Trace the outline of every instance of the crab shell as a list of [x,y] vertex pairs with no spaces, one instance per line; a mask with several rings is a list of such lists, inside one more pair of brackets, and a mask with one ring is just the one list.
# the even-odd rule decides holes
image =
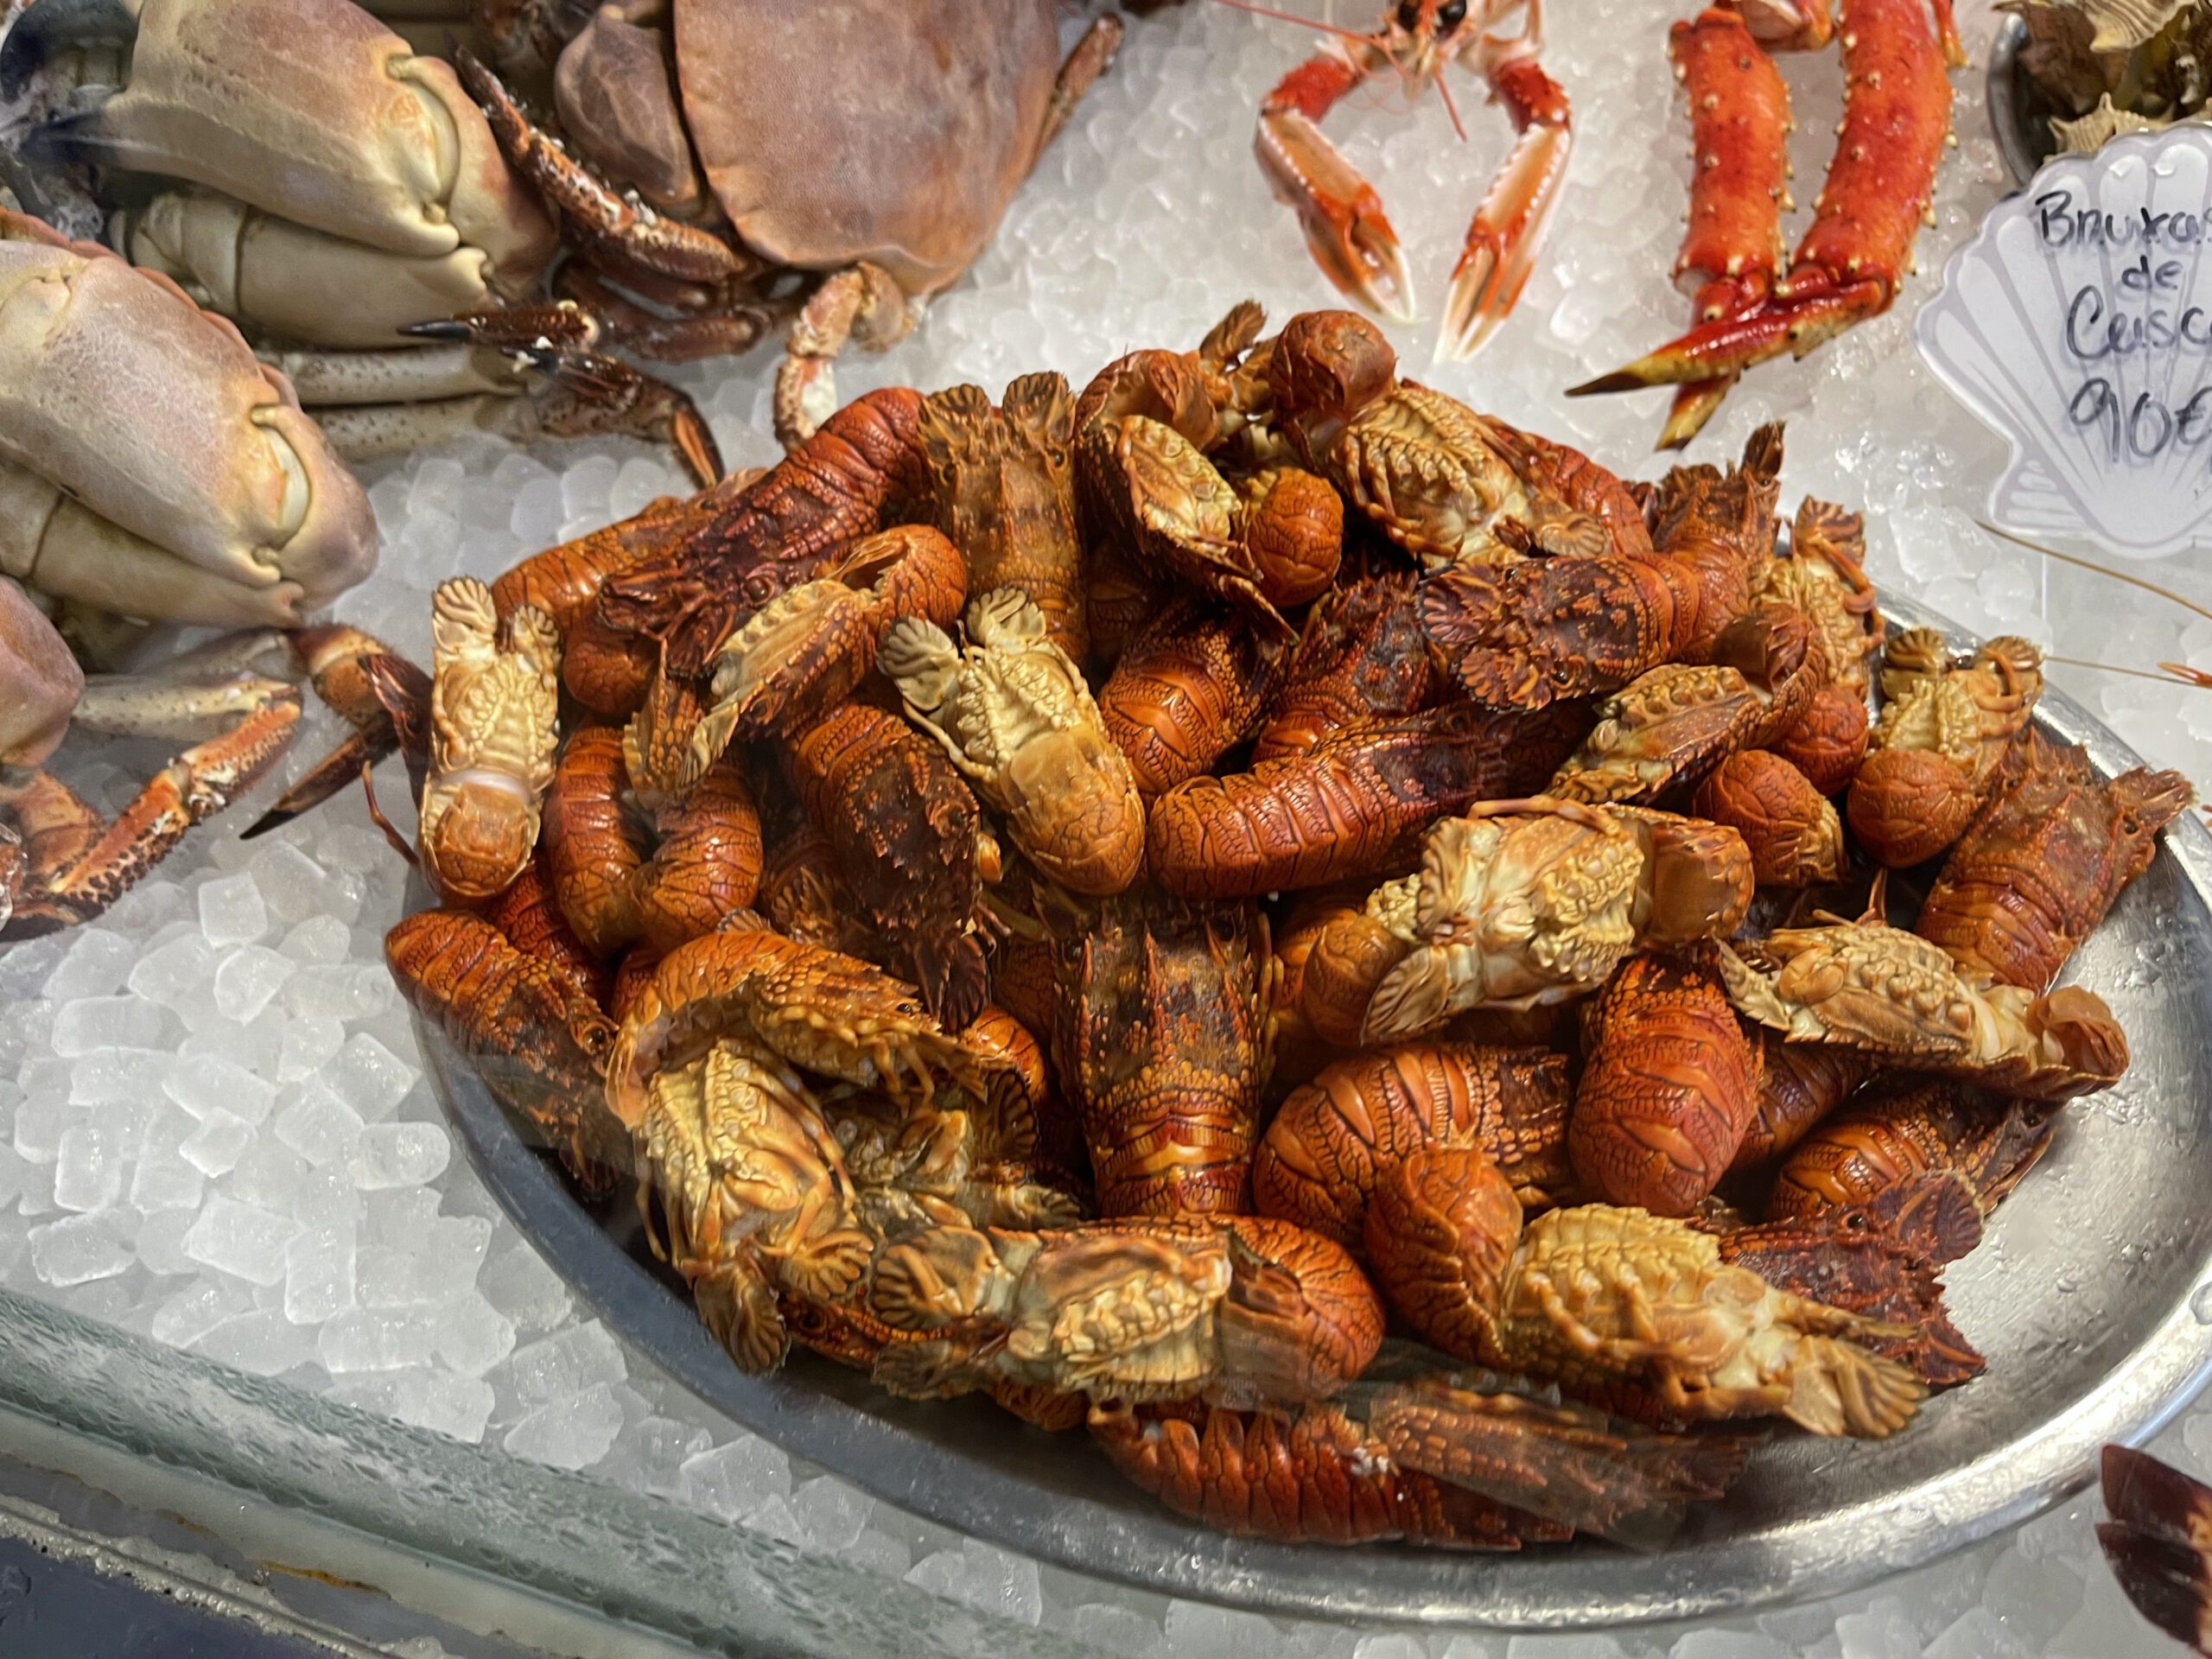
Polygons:
[[[200,187],[157,194],[143,209],[115,216],[108,234],[136,262],[175,277],[212,309],[328,346],[391,346],[399,326],[521,297],[556,251],[554,228],[502,161],[487,125],[444,60],[416,54],[406,41],[351,0],[143,0],[130,42],[127,85],[60,125],[68,155]],[[34,73],[42,60],[67,60],[84,8],[57,8],[51,29],[34,32],[10,58]]]
[[[636,134],[653,127],[634,181],[649,188],[648,172],[689,173],[681,143],[687,133],[713,194],[747,248],[779,265],[827,270],[868,260],[887,270],[908,296],[927,296],[958,277],[989,237],[1032,165],[1059,66],[1058,17],[1050,0],[904,0],[870,5],[791,5],[785,0],[674,0],[675,90],[638,74],[616,20],[596,21],[564,51],[556,77],[563,124],[588,152],[609,163],[638,153]],[[671,89],[680,109],[637,107],[644,100],[666,100]]]
[[23,215],[0,213],[0,571],[45,593],[149,620],[229,626],[295,625],[372,569],[378,537],[365,495],[299,405],[288,380],[257,362],[234,327],[194,306],[174,284],[90,244],[72,244]]
[[14,581],[0,580],[0,765],[34,766],[42,762],[60,743],[84,686],[83,671],[51,623]]

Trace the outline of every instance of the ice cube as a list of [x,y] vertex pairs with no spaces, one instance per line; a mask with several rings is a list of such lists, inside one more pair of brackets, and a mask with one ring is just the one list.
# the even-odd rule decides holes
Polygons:
[[229,1173],[257,1137],[254,1125],[220,1108],[209,1108],[204,1114],[199,1128],[179,1145],[179,1156],[206,1176],[213,1178]]
[[130,971],[127,982],[131,992],[161,1006],[174,1008],[207,995],[219,954],[196,933],[182,936],[150,950]]
[[364,1131],[361,1118],[321,1081],[312,1077],[296,1087],[292,1102],[279,1110],[273,1127],[277,1138],[315,1168],[350,1160]]
[[315,916],[327,917],[350,925],[359,915],[360,898],[358,879],[327,871],[297,846],[282,841],[267,843],[247,866],[251,879],[278,922],[288,927]]
[[315,915],[297,924],[286,933],[277,948],[288,957],[302,965],[327,965],[345,962],[351,950],[351,931],[346,923],[331,915]]
[[1128,1606],[1093,1603],[1076,1606],[1069,1620],[1069,1633],[1085,1645],[1128,1659],[1166,1659],[1169,1652],[1165,1634],[1158,1622]]
[[0,1212],[4,1212],[23,1190],[28,1167],[27,1163],[9,1146],[0,1144]]
[[407,1237],[404,1248],[384,1245],[365,1247],[361,1256],[359,1295],[364,1306],[393,1306],[448,1301],[472,1288],[487,1248],[493,1224],[482,1217],[434,1217]]
[[250,1299],[234,1285],[214,1280],[204,1280],[185,1287],[160,1305],[152,1317],[151,1333],[156,1339],[173,1347],[189,1347],[226,1320],[251,1310]]
[[1790,1659],[1790,1650],[1772,1637],[1763,1634],[1714,1629],[1692,1630],[1678,1640],[1669,1653],[1669,1659]]
[[505,1434],[501,1444],[511,1455],[560,1468],[577,1471],[605,1457],[622,1426],[622,1410],[610,1387],[602,1382],[575,1395],[565,1395],[546,1402],[518,1421]]
[[330,1391],[331,1399],[473,1444],[480,1440],[493,1403],[493,1389],[480,1381],[425,1366],[414,1366],[397,1370],[351,1375],[338,1381]]
[[285,1004],[296,1016],[353,1020],[372,1017],[391,1005],[395,995],[388,970],[382,965],[343,964],[301,968],[284,986]]
[[436,1315],[429,1309],[377,1309],[360,1307],[334,1316],[322,1327],[316,1350],[324,1367],[334,1374],[391,1370],[404,1366],[429,1363],[435,1351]]
[[831,1552],[846,1551],[859,1541],[874,1510],[874,1500],[841,1480],[826,1475],[801,1484],[791,1495],[791,1509],[801,1529],[800,1543],[808,1548]]
[[317,1325],[354,1306],[355,1235],[352,1217],[343,1215],[306,1224],[286,1247],[283,1311],[287,1319],[296,1324]]
[[28,1235],[32,1268],[41,1282],[58,1287],[73,1286],[124,1273],[134,1259],[129,1219],[113,1211],[73,1216],[30,1230]]
[[275,1286],[284,1277],[286,1249],[301,1230],[300,1224],[289,1217],[217,1193],[211,1196],[195,1224],[186,1234],[181,1247],[191,1258],[257,1285]]
[[367,1224],[366,1239],[378,1245],[407,1251],[417,1250],[430,1227],[439,1219],[438,1211],[442,1199],[438,1192],[419,1188],[383,1191],[365,1195],[364,1211]]
[[218,1055],[201,1053],[179,1059],[163,1078],[162,1088],[168,1097],[189,1113],[204,1119],[218,1112],[251,1125],[264,1121],[277,1093],[275,1086],[234,1062]]
[[95,1049],[70,1063],[69,1101],[73,1105],[91,1106],[145,1101],[160,1092],[175,1062],[168,1052],[161,1049],[111,1047]]
[[167,1105],[149,1115],[138,1142],[130,1194],[130,1206],[143,1212],[175,1210],[196,1211],[202,1199],[203,1173],[181,1155],[181,1143],[199,1132],[199,1126],[188,1114]]
[[41,995],[58,1002],[108,995],[121,988],[142,952],[139,945],[121,934],[99,926],[88,925],[76,929],[60,962],[46,982]]
[[315,1358],[315,1332],[290,1323],[278,1309],[257,1309],[232,1317],[215,1325],[192,1344],[196,1351],[220,1363],[259,1376],[276,1376]]
[[[705,1428],[651,1414],[632,1428],[626,1430],[602,1471],[638,1491],[665,1498],[681,1496],[683,1463],[712,1446],[711,1435]],[[630,1455],[626,1466],[620,1471],[608,1466],[626,1447]]]
[[270,919],[263,895],[250,874],[240,874],[205,882],[199,890],[198,905],[201,931],[209,944],[219,950],[258,940],[269,931]]
[[293,1151],[270,1136],[263,1136],[248,1147],[231,1172],[226,1185],[230,1197],[283,1216],[302,1219],[302,1201],[309,1192],[310,1167]]
[[[1926,1649],[1926,1659],[2035,1659],[2035,1653],[1986,1608],[1975,1607],[1967,1611],[1936,1637]],[[1716,1655],[1713,1659],[1737,1659],[1735,1655]],[[1680,1659],[1680,1646],[1674,1659]]]
[[1885,1596],[1874,1599],[1865,1612],[1839,1617],[1834,1628],[1843,1659],[1922,1659],[1923,1649],[1917,1630],[1897,1598]]
[[295,1083],[312,1075],[340,1052],[346,1035],[342,1023],[333,1016],[294,1017],[286,1026],[276,1065],[276,1077],[279,1084]]
[[200,1273],[201,1265],[183,1253],[181,1241],[197,1217],[196,1209],[172,1209],[149,1213],[139,1227],[136,1244],[138,1261],[153,1274],[168,1276]]
[[788,1497],[791,1488],[789,1459],[781,1448],[758,1436],[741,1433],[730,1441],[688,1459],[680,1468],[681,1489],[687,1506],[728,1522],[741,1522],[769,1500]]
[[66,1066],[53,1077],[52,1083],[60,1086],[29,1091],[16,1109],[12,1144],[18,1155],[32,1164],[52,1165],[58,1156],[62,1138],[67,1128],[85,1116],[82,1109],[72,1106],[67,1100],[68,1078]]
[[1180,1659],[1246,1659],[1247,1656],[1274,1652],[1281,1645],[1281,1637],[1270,1622],[1257,1615],[1178,1599],[1171,1600],[1166,1618],[1166,1631],[1171,1649]]
[[470,1290],[442,1305],[437,1314],[436,1356],[456,1373],[477,1377],[506,1357],[515,1347],[516,1333],[512,1324],[481,1296]]
[[[231,953],[217,969],[213,982],[213,999],[216,1011],[224,1018],[242,1023],[256,1019],[278,992],[301,971],[291,959],[263,945],[247,944]],[[312,973],[329,970],[308,969]]]
[[53,1052],[64,1058],[77,1058],[103,1047],[153,1047],[161,1041],[163,1018],[159,1007],[135,995],[79,998],[59,1005],[53,1029]]
[[1427,1649],[1418,1639],[1402,1633],[1363,1637],[1355,1647],[1351,1659],[1427,1659]]
[[1040,1623],[1042,1598],[1037,1564],[974,1540],[963,1540],[960,1547],[926,1557],[905,1574],[905,1581],[998,1617],[1032,1625]]
[[365,1192],[422,1185],[442,1173],[450,1160],[450,1141],[443,1128],[432,1122],[374,1123],[362,1132],[349,1167],[356,1185]]
[[408,1094],[423,1074],[368,1033],[358,1032],[347,1039],[337,1055],[322,1068],[321,1080],[335,1096],[368,1123],[376,1123],[387,1117]]
[[526,1333],[549,1330],[565,1319],[570,1303],[562,1279],[525,1243],[518,1243],[486,1263],[478,1276],[477,1287],[491,1304],[512,1321],[518,1332]]
[[54,1202],[61,1209],[80,1211],[100,1211],[112,1205],[121,1195],[123,1177],[132,1143],[121,1123],[88,1116],[71,1125],[62,1135],[54,1170]]

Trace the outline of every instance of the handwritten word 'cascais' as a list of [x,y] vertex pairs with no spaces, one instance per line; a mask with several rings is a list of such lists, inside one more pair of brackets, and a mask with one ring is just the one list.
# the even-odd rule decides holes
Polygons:
[[2070,191],[2060,188],[2035,197],[2038,233],[2045,248],[2109,248],[2143,245],[2195,246],[2204,238],[2208,210],[2153,213],[2146,205],[2131,213],[2109,212],[2093,207],[2076,208]]
[[2094,284],[2077,289],[2068,306],[2064,327],[2065,348],[2077,360],[2090,361],[2146,353],[2212,351],[2212,315],[2201,306],[2190,305],[2177,313],[2164,307],[2152,306],[2139,312],[2107,307],[2107,296]]

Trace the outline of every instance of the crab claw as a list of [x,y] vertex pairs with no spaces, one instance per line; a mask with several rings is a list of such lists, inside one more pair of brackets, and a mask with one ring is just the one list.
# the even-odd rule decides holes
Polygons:
[[1438,360],[1464,360],[1478,352],[1509,315],[1533,270],[1566,172],[1572,143],[1569,108],[1565,93],[1529,54],[1512,56],[1488,71],[1494,95],[1510,111],[1520,137],[1471,223],[1465,246],[1453,272],[1435,353]]
[[2096,1526],[2097,1537],[2115,1578],[2131,1603],[2152,1623],[2201,1654],[2212,1648],[2212,1490],[2141,1452],[2108,1444],[2102,1452],[2101,1478],[2104,1503],[2113,1519]]
[[1414,320],[1412,283],[1397,235],[1387,219],[1377,191],[1322,134],[1310,109],[1324,111],[1357,79],[1354,70],[1325,55],[1311,60],[1288,75],[1262,106],[1255,152],[1277,199],[1295,210],[1311,255],[1342,294],[1380,314],[1404,323]]

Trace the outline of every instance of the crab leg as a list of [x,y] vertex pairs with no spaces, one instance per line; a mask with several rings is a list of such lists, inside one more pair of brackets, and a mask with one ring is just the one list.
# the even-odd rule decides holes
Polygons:
[[1296,211],[1312,257],[1340,291],[1362,304],[1402,322],[1413,320],[1412,286],[1399,240],[1374,188],[1320,132],[1319,124],[1336,102],[1387,64],[1379,53],[1355,42],[1340,41],[1287,73],[1262,102],[1255,151],[1276,197]]
[[285,695],[258,709],[229,732],[185,751],[148,785],[113,824],[102,829],[97,812],[42,770],[0,774],[0,805],[11,810],[22,831],[30,872],[6,931],[10,937],[29,937],[79,923],[102,912],[173,849],[191,828],[225,806],[263,774],[288,746],[302,710],[296,695],[285,687]]
[[1478,38],[1466,54],[1471,67],[1484,74],[1495,101],[1505,106],[1520,137],[1470,224],[1465,243],[1452,279],[1436,352],[1439,359],[1465,360],[1482,346],[1509,315],[1531,273],[1567,168],[1572,141],[1569,104],[1565,92],[1541,67],[1535,56],[1541,41],[1541,0],[1529,0],[1525,28],[1520,36],[1501,42],[1485,35]]
[[1681,338],[1620,370],[1569,390],[1573,396],[1662,385],[1688,385],[1734,374],[1786,353],[1802,357],[1840,332],[1888,308],[1910,264],[1911,245],[1919,225],[1929,219],[1933,178],[1948,135],[1952,92],[1945,72],[1943,17],[1932,31],[1921,0],[1843,0],[1842,17],[1847,83],[1845,116],[1836,152],[1808,231],[1770,298],[1753,308],[1699,324]]
[[[1694,316],[1699,324],[1745,313],[1763,303],[1771,291],[1783,255],[1779,215],[1786,200],[1787,137],[1792,127],[1787,90],[1774,63],[1739,12],[1715,6],[1670,31],[1669,52],[1689,101],[1694,168],[1688,226],[1674,273],[1678,285],[1694,284]],[[1729,374],[1680,387],[1658,447],[1684,447],[1718,408],[1737,378]],[[1826,38],[1827,22],[1824,3],[1815,0],[1820,38]],[[1798,37],[1812,38],[1809,25]]]

